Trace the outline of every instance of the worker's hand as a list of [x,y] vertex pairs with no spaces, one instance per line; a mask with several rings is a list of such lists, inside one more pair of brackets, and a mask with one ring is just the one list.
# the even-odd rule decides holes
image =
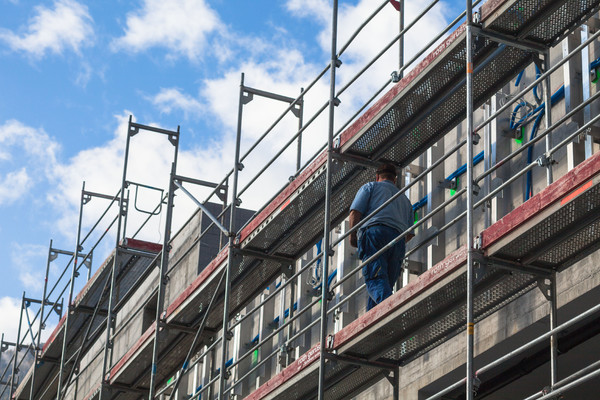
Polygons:
[[405,242],[411,241],[410,240],[415,237],[415,235],[411,233],[409,233],[406,235]]
[[357,234],[358,233],[354,232],[350,234],[350,244],[351,246],[356,248],[357,246]]

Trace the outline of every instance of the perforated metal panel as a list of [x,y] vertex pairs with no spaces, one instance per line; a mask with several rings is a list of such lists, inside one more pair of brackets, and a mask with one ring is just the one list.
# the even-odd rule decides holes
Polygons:
[[[550,0],[541,1],[535,0],[517,1],[512,5],[489,25],[489,28],[506,34],[549,45],[554,44],[556,40],[562,37],[562,30],[571,29],[579,25],[598,9],[598,2],[586,0],[580,1],[557,2]],[[555,11],[548,15],[548,9]]]
[[[361,367],[341,362],[328,360],[326,363],[326,382],[331,382],[324,391],[326,400],[343,400],[348,399],[358,391],[363,388],[383,378],[381,369],[363,366]],[[289,400],[293,399],[312,400],[317,398],[317,392],[314,385],[318,380],[318,363],[311,365],[311,372],[301,379],[294,382],[283,392],[267,398],[277,400]]]
[[[420,301],[409,308],[402,309],[395,313],[393,318],[345,351],[354,355],[374,359],[380,357],[405,363],[428,351],[464,329],[466,322],[466,265],[461,274],[436,290],[422,294]],[[490,268],[475,287],[474,310],[476,322],[534,287],[535,280],[534,276],[523,274],[508,274],[503,271]],[[371,339],[377,336],[377,340]]]
[[505,246],[498,250],[495,256],[509,260],[518,261],[529,258],[535,258],[528,263],[554,269],[562,270],[599,246],[600,228],[600,185],[596,184],[577,197],[546,217],[541,222],[531,226]]
[[[90,313],[99,302],[106,282],[109,277],[115,255],[114,251],[93,276],[74,301],[73,313],[69,316],[67,336],[66,360],[70,360],[82,345],[84,334],[88,327],[92,316]],[[117,304],[120,300],[129,294],[138,278],[147,271],[155,257],[156,253],[138,249],[133,245],[131,250],[119,248],[116,272],[116,285],[113,294],[113,305]],[[61,358],[65,325],[64,320],[55,335],[47,345],[41,359],[41,366],[36,369],[34,392],[37,396],[41,391],[45,390],[58,371],[58,365],[53,361]],[[101,325],[106,324],[106,318],[102,316],[97,316],[92,323],[90,332],[102,333]],[[22,383],[21,388],[28,388],[17,393],[17,399],[29,399],[29,388],[31,375],[27,374],[27,380]],[[108,307],[108,296],[105,296],[99,308],[105,312]],[[64,371],[70,371],[72,363],[66,362]],[[56,388],[54,392],[48,391],[49,398],[54,397]],[[88,308],[88,312],[81,311],[82,307]],[[144,246],[146,242],[139,242]]]

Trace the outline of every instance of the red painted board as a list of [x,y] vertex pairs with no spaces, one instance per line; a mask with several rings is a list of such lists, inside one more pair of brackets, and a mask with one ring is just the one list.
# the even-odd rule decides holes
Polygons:
[[150,252],[155,253],[159,253],[162,249],[162,245],[160,244],[149,242],[131,238],[127,238],[123,241],[122,245],[125,247],[137,250]]
[[387,299],[336,333],[334,340],[334,349],[338,349],[345,344],[358,336],[367,329],[381,320],[428,289],[449,274],[466,263],[467,257],[467,250],[466,245],[456,250],[436,265],[421,275],[414,281],[402,288]]
[[276,375],[245,398],[244,400],[259,400],[273,391],[295,376],[305,368],[320,358],[320,343],[318,343],[301,356],[286,368],[278,374]]
[[229,246],[227,246],[209,263],[200,274],[167,308],[166,313],[166,317],[168,317],[177,311],[178,308],[200,287],[227,258]]
[[56,327],[52,333],[46,341],[42,349],[42,354],[41,356],[43,357],[45,352],[49,346],[53,342],[56,337],[56,336],[64,324],[66,320],[66,315],[67,314],[63,315]]
[[557,201],[560,201],[563,196],[568,195],[570,191],[575,190],[600,171],[600,152],[589,158],[572,170],[518,207],[481,233],[482,247],[484,250],[504,236],[508,234],[532,217]]
[[109,373],[110,384],[114,382],[114,378],[117,374],[123,367],[132,357],[155,332],[156,324],[152,324],[136,342],[121,358],[114,366]]

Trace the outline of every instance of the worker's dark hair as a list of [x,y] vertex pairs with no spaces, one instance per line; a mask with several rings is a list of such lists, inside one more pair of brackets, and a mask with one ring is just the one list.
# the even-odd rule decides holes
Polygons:
[[383,164],[377,168],[376,173],[384,179],[390,180],[394,180],[397,177],[396,168],[393,164],[389,163],[384,163],[386,164]]

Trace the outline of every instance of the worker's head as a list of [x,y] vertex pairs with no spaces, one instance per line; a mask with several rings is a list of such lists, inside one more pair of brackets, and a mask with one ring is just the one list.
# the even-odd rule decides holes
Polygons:
[[397,175],[396,172],[396,168],[393,164],[389,163],[385,163],[378,167],[376,171],[376,180],[378,181],[387,180],[391,181],[395,183]]

